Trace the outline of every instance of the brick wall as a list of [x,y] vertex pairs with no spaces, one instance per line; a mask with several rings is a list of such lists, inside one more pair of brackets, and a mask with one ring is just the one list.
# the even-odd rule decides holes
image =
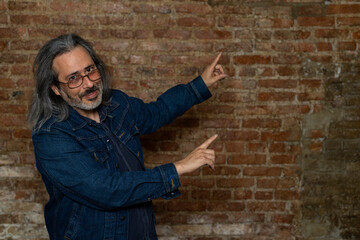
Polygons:
[[150,167],[180,159],[214,133],[221,135],[213,145],[217,153],[217,166],[215,171],[205,168],[182,178],[182,197],[171,201],[156,200],[157,228],[161,239],[213,240],[262,239],[360,239],[360,191],[358,185],[360,174],[359,150],[360,146],[360,65],[359,54],[360,32],[360,5],[357,1],[289,0],[228,0],[128,1],[0,0],[0,239],[47,239],[43,216],[43,205],[47,200],[47,193],[35,168],[31,135],[26,122],[27,109],[34,85],[31,73],[31,65],[38,49],[49,39],[64,33],[75,32],[90,40],[111,69],[114,87],[149,101],[172,85],[190,80],[202,72],[203,67],[210,62],[219,51],[223,51],[222,63],[230,77],[214,86],[212,99],[194,108],[172,124],[152,135],[143,137],[146,165]]

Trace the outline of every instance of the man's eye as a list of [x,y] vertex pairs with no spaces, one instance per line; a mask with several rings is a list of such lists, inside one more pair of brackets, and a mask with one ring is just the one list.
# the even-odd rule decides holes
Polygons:
[[92,72],[95,68],[96,67],[93,66],[89,67],[85,69],[86,73],[88,73]]
[[72,82],[77,81],[82,77],[78,75],[74,75],[68,78],[70,79],[67,81]]

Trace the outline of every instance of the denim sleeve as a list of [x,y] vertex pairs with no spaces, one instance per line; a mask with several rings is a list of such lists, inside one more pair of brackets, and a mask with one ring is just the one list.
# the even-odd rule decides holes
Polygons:
[[87,151],[71,136],[66,133],[59,130],[53,130],[50,132],[43,132],[33,135],[34,148],[36,159],[36,166],[44,178],[68,197],[87,206],[101,210],[111,210],[153,200],[160,197],[167,198],[171,198],[177,196],[180,185],[180,181],[175,166],[171,163],[163,165],[143,171],[135,172],[111,172],[94,159],[92,155]]
[[181,84],[174,86],[158,97],[156,101],[149,103],[145,103],[139,99],[135,98],[129,98],[129,100],[133,114],[134,115],[141,134],[150,134],[162,126],[170,123],[178,117],[182,115],[193,106],[206,100],[212,96],[209,90],[200,75],[188,84]]

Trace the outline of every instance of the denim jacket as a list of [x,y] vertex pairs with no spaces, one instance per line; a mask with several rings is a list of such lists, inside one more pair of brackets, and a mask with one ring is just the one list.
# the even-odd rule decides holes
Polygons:
[[[162,126],[169,123],[193,106],[209,98],[211,94],[200,76],[187,84],[180,84],[163,93],[155,102],[145,103],[138,98],[130,97],[118,90],[112,90],[112,96],[110,105],[102,105],[100,109],[104,118],[111,118],[111,130],[124,145],[128,147],[141,163],[144,171],[130,172],[121,172],[115,167],[116,156],[105,132],[95,121],[90,121],[77,113],[74,109],[70,108],[70,114],[67,120],[61,122],[54,116],[47,121],[40,130],[32,134],[37,168],[41,174],[49,195],[49,200],[44,209],[46,225],[51,239],[73,239],[84,240],[95,239],[118,240],[127,239],[128,219],[128,209],[138,204],[148,203],[157,198],[171,199],[180,195],[179,189],[180,181],[175,166],[171,163],[159,166],[152,169],[146,169],[143,162],[143,156],[139,136],[143,134],[150,134]],[[149,239],[156,239],[156,232],[154,238]]]

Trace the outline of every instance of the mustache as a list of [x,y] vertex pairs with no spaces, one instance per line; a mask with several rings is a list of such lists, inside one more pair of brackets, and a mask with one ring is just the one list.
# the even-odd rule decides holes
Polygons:
[[89,89],[88,89],[83,93],[80,95],[80,98],[82,98],[87,95],[97,90],[99,90],[99,87],[95,85],[91,88]]

